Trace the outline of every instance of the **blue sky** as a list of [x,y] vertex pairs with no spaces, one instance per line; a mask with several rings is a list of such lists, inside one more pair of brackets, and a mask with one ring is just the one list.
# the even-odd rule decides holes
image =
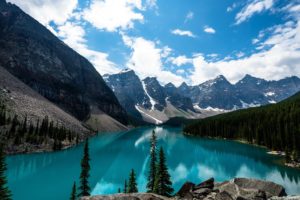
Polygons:
[[134,69],[141,78],[148,76],[156,76],[160,82],[164,84],[171,82],[178,85],[184,81],[194,85],[223,74],[230,81],[234,83],[247,74],[270,80],[293,75],[300,75],[300,0],[278,0],[25,0],[7,0],[18,5],[25,11],[44,25],[67,44],[91,61],[100,74],[111,73],[116,73],[127,67]]

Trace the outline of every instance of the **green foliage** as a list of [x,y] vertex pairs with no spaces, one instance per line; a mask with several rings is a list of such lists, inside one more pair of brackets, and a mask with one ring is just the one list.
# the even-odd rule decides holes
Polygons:
[[123,193],[128,193],[128,191],[127,180],[125,180],[124,185]]
[[130,173],[129,179],[128,192],[129,193],[137,193],[138,191],[137,187],[136,178],[135,171],[132,169]]
[[160,195],[170,197],[172,194],[174,190],[172,187],[171,177],[170,177],[166,163],[166,160],[164,152],[162,147],[161,146],[159,153],[159,161],[157,165],[157,169],[154,188],[154,193],[156,193]]
[[44,117],[41,124],[39,119],[35,125],[25,116],[23,121],[21,123],[19,115],[14,114],[11,121],[10,115],[5,106],[5,105],[0,102],[0,126],[1,136],[7,138],[6,144],[11,145],[15,145],[17,146],[24,143],[28,143],[36,145],[47,144],[53,144],[53,150],[58,150],[62,149],[62,141],[68,140],[70,143],[75,142],[76,138],[76,144],[79,140],[78,136],[74,133],[62,126],[59,126],[58,123],[54,127],[54,122],[49,120],[48,116]]
[[1,146],[0,149],[0,199],[3,200],[11,200],[11,193],[7,186],[7,181],[5,173],[6,169],[7,169],[5,161],[5,155]]
[[270,105],[242,110],[203,119],[195,123],[184,128],[184,132],[204,137],[218,137],[232,139],[243,140],[260,145],[266,146],[270,149],[275,150],[286,151],[288,157],[290,157],[295,160],[299,160],[300,144],[300,93],[297,93],[296,95],[280,103],[274,105]]
[[77,194],[76,189],[76,183],[75,181],[72,187],[72,190],[70,198],[70,200],[76,200],[77,195],[76,192]]
[[91,195],[90,194],[90,188],[88,178],[89,180],[90,174],[90,166],[89,161],[90,163],[89,149],[89,145],[88,138],[85,143],[84,150],[83,159],[82,157],[81,164],[81,168],[80,181],[80,185],[79,189],[80,193],[79,192],[78,197],[87,196]]
[[152,136],[150,142],[150,164],[148,178],[147,188],[147,192],[153,192],[154,188],[156,172],[157,154],[156,146],[157,144],[157,140],[156,135],[154,130],[153,129]]

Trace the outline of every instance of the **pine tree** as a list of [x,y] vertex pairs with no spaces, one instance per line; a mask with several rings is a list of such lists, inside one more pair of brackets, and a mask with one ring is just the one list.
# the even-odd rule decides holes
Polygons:
[[86,140],[84,148],[84,153],[83,157],[81,161],[81,167],[80,182],[80,186],[79,188],[80,192],[77,197],[88,196],[90,195],[90,188],[88,180],[90,175],[89,173],[90,171],[90,167],[89,160],[90,162],[89,151],[89,145],[88,140]]
[[70,200],[76,200],[76,182],[75,181],[72,188],[71,197],[70,195]]
[[128,193],[128,191],[127,180],[125,180],[124,184],[124,188],[123,193]]
[[5,174],[6,169],[7,169],[5,161],[5,155],[1,146],[0,149],[0,199],[3,200],[11,200],[11,193],[7,186],[7,180]]
[[171,178],[169,174],[168,169],[166,165],[166,160],[164,152],[162,147],[161,146],[159,153],[159,161],[157,167],[157,171],[154,188],[154,192],[160,195],[170,197],[172,194],[174,190],[172,187],[172,183],[170,179]]
[[136,178],[135,172],[132,168],[129,178],[128,193],[137,193],[138,191],[137,187]]
[[147,192],[153,192],[154,188],[156,172],[157,158],[157,149],[156,151],[157,140],[156,135],[154,130],[153,129],[152,136],[150,142],[150,165],[148,177],[147,190]]

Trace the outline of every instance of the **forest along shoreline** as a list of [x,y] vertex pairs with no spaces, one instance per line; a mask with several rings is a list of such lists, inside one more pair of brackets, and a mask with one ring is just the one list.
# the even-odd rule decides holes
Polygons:
[[236,111],[202,119],[184,127],[183,132],[190,135],[203,137],[222,138],[233,140],[242,140],[248,143],[263,146],[270,150],[270,153],[281,155],[285,157],[286,166],[295,167],[299,168],[300,162],[300,91],[293,96],[281,102],[276,104]]
[[237,139],[231,139],[219,137],[199,136],[194,135],[183,131],[183,134],[186,136],[192,137],[205,138],[215,140],[226,140],[238,142],[238,143],[250,145],[266,149],[266,153],[273,156],[277,156],[281,158],[280,159],[278,163],[281,165],[283,165],[291,168],[298,169],[300,170],[300,162],[292,161],[287,162],[286,157],[286,155],[284,151],[280,151],[272,150],[267,147],[263,145],[259,145],[254,143],[251,143],[245,140]]

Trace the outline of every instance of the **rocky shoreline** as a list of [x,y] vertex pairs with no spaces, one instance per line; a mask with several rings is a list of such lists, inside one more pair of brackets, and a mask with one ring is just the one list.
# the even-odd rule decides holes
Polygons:
[[243,178],[235,178],[231,180],[219,183],[214,181],[214,178],[211,178],[197,185],[190,182],[186,182],[174,196],[169,198],[150,193],[137,193],[125,194],[121,193],[112,195],[103,195],[86,197],[82,197],[81,200],[300,200],[300,196],[287,196],[286,192],[284,187],[275,183],[267,181],[253,179]]

